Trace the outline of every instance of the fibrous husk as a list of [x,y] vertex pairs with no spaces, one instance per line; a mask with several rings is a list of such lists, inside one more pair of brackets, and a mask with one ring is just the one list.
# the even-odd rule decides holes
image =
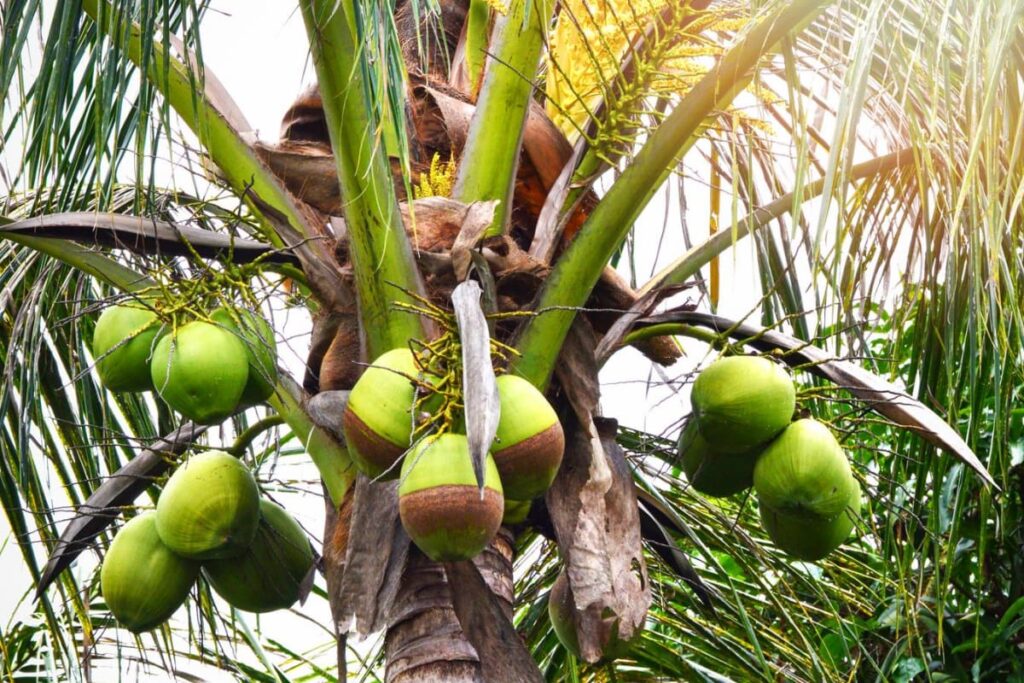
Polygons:
[[516,500],[530,500],[543,494],[550,486],[556,475],[563,456],[565,440],[562,427],[553,408],[542,393],[526,380],[514,375],[501,375],[497,380],[501,406],[501,417],[498,424],[497,437],[491,449],[506,495]]
[[236,336],[245,346],[248,363],[248,378],[239,402],[246,405],[253,405],[264,401],[273,394],[277,381],[277,348],[273,330],[267,320],[260,315],[251,311],[221,308],[214,311],[210,316],[213,321]]
[[199,563],[177,555],[163,544],[156,529],[156,513],[148,512],[135,517],[119,530],[105,555],[101,570],[101,590],[108,608],[122,626],[135,633],[149,630],[165,622],[183,603],[200,570]]
[[231,605],[239,609],[258,613],[287,608],[299,600],[303,584],[313,567],[314,555],[308,538],[296,521],[282,508],[269,500],[260,499],[260,523],[251,545],[240,557],[230,559],[209,561],[204,564],[203,571],[214,590]]
[[232,333],[217,325],[201,321],[195,321],[186,324],[160,339],[154,350],[150,368],[153,385],[160,396],[170,407],[196,422],[203,424],[213,424],[223,420],[235,412],[248,382],[249,364],[245,345]]
[[801,419],[791,424],[765,448],[754,469],[754,486],[761,502],[779,512],[823,520],[832,520],[848,507],[853,490],[857,485],[845,453],[827,426],[813,419]]
[[492,457],[488,455],[485,460],[484,485],[482,492],[478,487],[466,437],[459,434],[446,433],[425,438],[410,452],[403,463],[399,491],[399,512],[404,527],[421,551],[435,561],[450,561],[471,559],[482,551],[496,534],[503,516],[503,501],[502,484]]
[[411,352],[406,347],[385,352],[365,371],[351,391],[344,415],[344,432],[351,457],[361,472],[372,478],[394,478],[398,475],[397,461],[411,445],[415,417],[413,411],[418,389],[412,379],[422,374]]
[[208,451],[191,457],[175,471],[166,484],[158,500],[156,522],[162,541],[172,550],[182,556],[200,560],[232,558],[243,554],[253,541],[259,522],[259,491],[252,473],[236,458],[222,451]]
[[861,507],[861,492],[859,484],[854,480],[855,485],[851,488],[846,508],[836,517],[830,520],[825,520],[805,515],[792,514],[776,510],[761,501],[760,512],[762,524],[775,545],[791,556],[804,561],[817,561],[824,558],[841,545],[849,536],[859,516]]
[[702,435],[713,448],[725,453],[743,453],[769,441],[790,423],[795,409],[795,388],[788,374],[781,365],[762,357],[746,356],[733,356],[719,359],[701,372],[694,384],[691,399],[695,417]]
[[161,323],[154,312],[139,302],[129,302],[108,307],[100,315],[94,330],[92,349],[101,383],[112,391],[145,391],[153,388],[149,362],[151,353],[161,327]]
[[726,497],[743,491],[753,486],[753,471],[761,449],[739,454],[718,453],[701,435],[695,421],[691,420],[680,436],[679,447],[682,467],[691,485],[700,492],[713,497]]

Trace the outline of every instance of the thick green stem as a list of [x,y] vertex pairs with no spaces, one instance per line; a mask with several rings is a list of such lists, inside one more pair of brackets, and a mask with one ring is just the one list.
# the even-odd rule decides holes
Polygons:
[[357,0],[301,0],[300,4],[308,34],[340,183],[362,324],[371,358],[424,335],[422,320],[416,316],[396,310],[394,302],[415,303],[409,293],[422,294],[423,288],[398,206],[388,161],[379,132],[380,126],[367,99],[369,93],[365,47],[357,31],[359,21],[354,4]]
[[507,12],[496,20],[491,47],[493,57],[489,60],[457,175],[452,198],[467,203],[492,200],[500,202],[492,223],[486,234],[495,236],[503,231],[510,217],[513,191],[527,115],[534,88],[531,76],[536,73],[551,17],[552,0],[512,0]]
[[355,480],[356,470],[346,449],[320,427],[314,423],[302,406],[303,390],[288,377],[282,377],[274,393],[268,401],[300,441],[318,469],[321,479],[336,509],[341,503],[345,494]]
[[639,328],[632,331],[623,338],[622,346],[627,346],[643,340],[664,336],[687,336],[713,345],[721,341],[720,335],[692,325],[677,323],[664,323]]
[[238,436],[228,451],[237,457],[241,457],[259,435],[275,427],[285,423],[284,418],[279,414],[273,414],[259,420],[251,425]]
[[829,0],[793,0],[761,21],[689,92],[651,136],[630,165],[608,191],[550,274],[541,292],[537,316],[528,321],[517,345],[521,355],[514,370],[541,388],[547,385],[559,351],[579,307],[585,303],[605,266],[628,233],[636,219],[694,141],[702,124],[710,113],[728,104],[747,82],[754,67],[785,35],[805,25],[820,13]]

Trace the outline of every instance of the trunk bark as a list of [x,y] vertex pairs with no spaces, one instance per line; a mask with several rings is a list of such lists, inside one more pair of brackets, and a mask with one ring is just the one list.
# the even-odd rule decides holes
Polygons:
[[[437,682],[454,683],[481,683],[485,681],[479,656],[463,631],[453,606],[452,591],[444,565],[431,561],[413,547],[393,609],[391,623],[386,636],[385,647],[387,664],[385,680],[389,683]],[[507,618],[511,619],[513,592],[512,561],[512,534],[503,528],[492,543],[474,562],[484,580],[498,599]]]

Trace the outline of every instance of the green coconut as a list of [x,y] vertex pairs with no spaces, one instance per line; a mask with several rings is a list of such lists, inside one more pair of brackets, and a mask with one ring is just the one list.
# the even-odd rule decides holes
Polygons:
[[502,526],[512,526],[521,524],[525,522],[528,516],[532,506],[532,500],[516,500],[505,498],[504,503],[504,512],[502,522]]
[[[577,630],[577,615],[567,573],[563,570],[556,579],[548,596],[548,612],[550,621],[558,639],[566,649],[578,658],[582,657]],[[600,628],[601,654],[597,661],[609,661],[623,657],[628,653],[632,640],[636,638],[638,631],[627,641],[619,637],[620,619],[612,615],[602,620]]]
[[313,567],[314,555],[308,538],[296,521],[282,508],[269,500],[261,499],[259,505],[261,519],[251,546],[238,558],[210,561],[204,564],[203,571],[214,590],[231,605],[242,610],[259,613],[288,608],[298,600],[303,582]]
[[249,373],[246,346],[235,334],[217,325],[195,320],[184,325],[158,342],[152,357],[151,370],[152,382],[162,399],[172,408],[197,423],[212,424],[220,422],[235,412],[248,381]]
[[139,302],[132,302],[112,306],[105,309],[98,318],[93,335],[92,350],[101,383],[112,391],[144,391],[153,389],[150,367],[150,356],[162,325],[154,312]]
[[200,570],[200,564],[177,555],[163,544],[156,529],[156,514],[151,511],[135,517],[117,532],[104,557],[101,570],[101,590],[109,610],[123,627],[135,633],[149,630],[165,622],[183,603]]
[[251,405],[263,402],[273,394],[278,379],[277,362],[277,349],[273,330],[267,320],[260,315],[251,311],[221,308],[211,313],[211,319],[236,336],[245,345],[248,363],[248,378],[240,399],[240,404]]
[[806,516],[799,516],[777,511],[762,502],[760,506],[762,525],[775,545],[794,558],[807,561],[816,561],[824,558],[843,543],[849,536],[859,515],[861,506],[861,493],[859,485],[854,479],[855,486],[851,488],[847,507],[835,518],[827,520]]
[[350,455],[360,471],[370,478],[393,479],[398,476],[399,470],[395,465],[411,444],[414,418],[412,412],[418,387],[409,379],[421,375],[412,353],[406,347],[389,351],[377,358],[363,374],[352,389],[343,417],[343,428]]
[[795,388],[787,372],[778,364],[765,358],[749,356],[733,356],[719,359],[701,372],[694,384],[691,397],[693,411],[702,435],[720,453],[744,453],[769,441],[789,424],[795,409]]
[[253,541],[260,519],[259,491],[252,473],[236,458],[222,451],[209,451],[191,457],[174,472],[163,489],[157,503],[157,528],[164,543],[176,553],[192,559],[206,560],[238,557],[245,552]]
[[744,491],[752,486],[754,468],[761,449],[739,454],[721,453],[712,448],[702,436],[695,421],[691,420],[680,436],[679,445],[683,470],[692,486],[700,492],[713,497],[725,497]]
[[399,488],[399,510],[402,523],[410,537],[424,554],[436,561],[451,561],[471,559],[484,549],[497,533],[502,521],[504,509],[502,483],[493,459],[489,454],[485,461],[484,489],[481,497],[470,457],[468,441],[465,435],[447,433],[423,439],[404,459]]
[[496,378],[500,399],[500,417],[495,439],[491,449],[506,495],[516,500],[529,500],[543,494],[550,486],[557,474],[564,452],[564,434],[556,413],[543,394],[528,381],[516,375],[505,374]]
[[827,426],[812,419],[803,419],[794,422],[764,449],[756,464],[754,472],[754,486],[761,501],[778,512],[800,517],[811,517],[821,520],[832,520],[847,507],[853,489],[857,486],[845,453]]

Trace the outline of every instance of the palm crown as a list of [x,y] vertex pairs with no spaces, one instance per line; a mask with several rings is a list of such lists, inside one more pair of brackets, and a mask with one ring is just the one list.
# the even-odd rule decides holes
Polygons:
[[[206,3],[85,0],[53,7],[16,1],[3,7],[0,58],[6,194],[0,218],[0,346],[3,356],[0,498],[36,594],[31,616],[0,629],[4,675],[75,678],[109,657],[124,671],[136,661],[170,672],[195,664],[258,680],[343,678],[345,667],[389,680],[831,679],[1008,678],[1019,674],[1019,473],[1021,340],[1019,219],[1021,25],[1015,3],[953,0],[730,2],[300,1],[317,81],[284,115],[279,142],[257,141],[229,92],[203,64],[198,37]],[[565,456],[557,480],[520,521],[506,525],[474,562],[433,563],[410,545],[399,521],[396,485],[359,476],[340,434],[341,401],[369,362],[392,348],[437,349],[440,341],[495,350],[498,366],[545,391],[565,432]],[[116,627],[100,589],[98,565],[124,512],[151,506],[187,451],[223,446],[255,471],[262,492],[286,501],[323,494],[327,512],[312,593],[291,617],[320,614],[320,642],[285,642],[226,604],[201,579],[187,600],[188,612],[138,640]],[[797,380],[798,415],[828,423],[848,455],[865,504],[849,540],[819,564],[792,561],[761,530],[755,496],[712,498],[697,491],[683,472],[678,441],[686,411],[656,434],[621,425],[601,414],[598,371],[630,346],[645,356],[634,375],[674,398],[715,356],[754,352],[790,366]],[[272,394],[213,428],[187,421],[152,394],[109,392],[100,381],[92,343],[96,314],[114,302],[154,298],[171,329],[221,306],[276,313],[273,336],[284,341],[283,311],[307,310],[313,315],[302,378],[280,373]],[[574,595],[575,654],[548,619],[547,599],[563,567]],[[492,387],[486,373],[456,376],[454,424],[485,424],[487,411],[460,397]],[[459,315],[488,314],[469,324],[451,313],[453,291],[468,279],[478,283],[483,296]],[[654,197],[681,199],[684,208],[661,226],[641,215]],[[750,259],[751,291],[732,291],[741,274],[723,255]],[[609,622],[630,642],[620,652],[601,651]],[[686,206],[706,201],[708,231],[687,221]],[[186,160],[167,188],[159,159]],[[383,642],[345,646],[347,635],[380,633]],[[311,459],[316,478],[290,473]]]

